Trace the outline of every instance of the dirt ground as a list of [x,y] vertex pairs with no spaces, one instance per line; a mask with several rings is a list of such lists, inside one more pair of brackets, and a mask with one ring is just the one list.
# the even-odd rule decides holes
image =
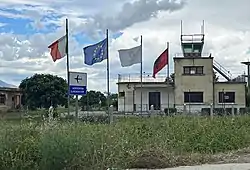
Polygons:
[[[250,147],[248,148],[247,148],[236,151],[229,153],[215,155],[213,156],[215,161],[211,162],[217,164],[235,163],[250,163]],[[217,160],[219,161],[216,161]]]
[[[153,169],[156,170],[215,170],[219,169],[224,170],[250,170],[250,148],[246,148],[240,150],[229,153],[226,153],[214,155],[210,157],[210,161],[206,162],[202,162],[191,163],[188,165],[187,166],[183,165],[178,166],[170,168],[171,167],[164,169]],[[150,170],[148,169],[130,169],[133,170]]]

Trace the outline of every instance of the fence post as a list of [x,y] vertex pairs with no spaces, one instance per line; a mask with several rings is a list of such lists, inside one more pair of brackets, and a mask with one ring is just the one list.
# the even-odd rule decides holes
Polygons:
[[232,116],[234,117],[235,116],[234,109],[234,103],[232,106]]
[[113,122],[113,112],[114,108],[113,110],[113,105],[110,105],[109,109],[110,119],[110,124],[114,123]]
[[212,119],[213,117],[213,103],[211,103],[210,106],[210,115]]
[[184,104],[183,107],[183,112],[186,116],[187,113],[186,104]]
[[150,116],[154,114],[154,105],[150,105],[150,111],[149,112]]

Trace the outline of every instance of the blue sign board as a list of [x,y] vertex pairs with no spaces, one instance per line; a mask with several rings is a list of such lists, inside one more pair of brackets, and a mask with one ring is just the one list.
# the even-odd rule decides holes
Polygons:
[[87,94],[87,90],[86,86],[80,86],[70,85],[70,94],[73,95],[86,95]]

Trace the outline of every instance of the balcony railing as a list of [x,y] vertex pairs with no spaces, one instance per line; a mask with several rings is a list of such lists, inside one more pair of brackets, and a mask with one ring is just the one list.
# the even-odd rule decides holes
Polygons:
[[[182,53],[176,53],[174,57],[177,58],[183,58],[184,56],[184,54]],[[202,52],[201,57],[209,57],[210,55],[210,53],[203,53]]]
[[[141,82],[141,79],[140,74],[118,74],[118,82]],[[147,73],[143,73],[142,78],[142,82],[166,82],[167,78],[167,75],[156,75],[156,78],[154,78],[152,77],[152,73],[148,74]]]

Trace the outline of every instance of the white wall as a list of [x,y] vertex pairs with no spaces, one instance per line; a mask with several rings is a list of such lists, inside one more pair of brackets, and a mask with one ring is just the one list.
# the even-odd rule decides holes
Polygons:
[[[173,107],[174,103],[174,91],[172,87],[169,87],[169,90],[167,87],[163,88],[155,88],[151,87],[147,88],[146,87],[142,89],[142,94],[143,99],[142,101],[143,107],[143,111],[145,111],[149,110],[149,92],[160,92],[161,94],[161,110],[163,110],[168,107],[168,91],[169,93],[169,107]],[[141,96],[140,98],[141,93],[141,89],[139,87],[137,90],[136,88],[135,98],[136,110],[139,111],[140,111],[141,105]]]
[[[133,86],[129,86],[126,84],[118,84],[118,111],[124,111],[124,110],[128,112],[133,112],[134,95],[133,94],[134,88]],[[120,97],[119,94],[119,92],[123,92],[123,91],[125,92],[125,96],[124,97]]]
[[[124,91],[125,93],[125,97],[118,97],[118,111],[133,112],[134,110],[134,103],[136,111],[140,111],[141,109],[141,88],[139,87],[134,87],[132,84],[129,89],[128,87],[127,89],[127,85],[123,84],[119,84],[118,87],[118,92],[120,92]],[[149,92],[160,92],[161,94],[161,110],[163,110],[168,107],[168,91],[170,92],[169,95],[169,106],[170,108],[174,106],[174,92],[173,87],[169,87],[169,89],[165,84],[161,87],[152,87],[152,83],[151,85],[143,85],[142,92],[142,110],[144,111],[148,111],[149,109]],[[125,99],[125,103],[124,101]]]

